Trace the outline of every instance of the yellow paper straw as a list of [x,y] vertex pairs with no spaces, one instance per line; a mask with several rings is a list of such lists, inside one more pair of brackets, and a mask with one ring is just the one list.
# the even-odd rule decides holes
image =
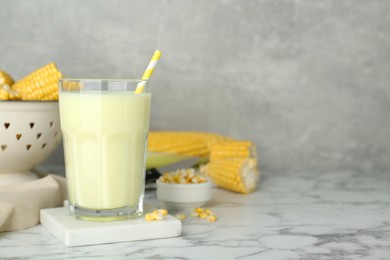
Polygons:
[[153,55],[142,77],[142,79],[143,81],[138,84],[136,89],[135,92],[136,93],[138,94],[143,92],[146,81],[148,81],[150,78],[159,59],[161,55],[161,51],[157,50],[156,50]]

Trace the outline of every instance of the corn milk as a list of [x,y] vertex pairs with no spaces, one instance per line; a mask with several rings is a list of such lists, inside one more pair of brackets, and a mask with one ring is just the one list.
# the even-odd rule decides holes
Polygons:
[[76,206],[91,209],[111,209],[136,206],[144,190],[144,172],[146,143],[149,127],[151,93],[135,94],[131,92],[108,92],[85,92],[77,93],[61,92],[60,97],[60,106],[61,126],[63,134],[65,157],[66,174],[68,186],[68,196],[71,203]]

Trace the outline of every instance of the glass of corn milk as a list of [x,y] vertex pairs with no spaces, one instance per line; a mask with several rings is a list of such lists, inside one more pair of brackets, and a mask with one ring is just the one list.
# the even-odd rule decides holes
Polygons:
[[[59,99],[61,128],[63,135],[66,174],[70,214],[79,219],[94,221],[108,221],[130,219],[141,215],[143,210],[146,147],[149,128],[151,95],[151,91],[146,81],[138,80],[94,79],[61,79],[59,83],[60,91]],[[135,93],[135,89],[141,84],[144,90],[140,93]]]

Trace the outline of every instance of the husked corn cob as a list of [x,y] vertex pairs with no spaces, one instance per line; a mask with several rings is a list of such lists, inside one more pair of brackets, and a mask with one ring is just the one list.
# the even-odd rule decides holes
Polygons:
[[1,87],[0,88],[0,100],[9,100],[9,93]]
[[20,95],[17,92],[13,91],[9,85],[0,85],[0,100],[16,100],[20,99]]
[[18,81],[12,86],[12,90],[18,92],[22,100],[58,100],[58,81],[62,76],[61,72],[59,71],[54,63],[49,63],[48,65],[44,66],[33,72],[24,78]]
[[10,87],[14,82],[14,81],[10,75],[7,72],[3,71],[0,70],[0,100],[6,100],[17,99],[17,93],[13,92]]
[[10,85],[14,84],[14,80],[13,79],[7,72],[0,70],[0,86],[5,85],[12,86]]
[[214,161],[225,157],[236,157],[255,158],[257,157],[256,152],[256,148],[254,144],[248,141],[228,140],[226,141],[218,142],[212,145],[210,149],[210,161]]
[[225,137],[216,134],[199,132],[177,132],[173,131],[171,132],[150,132],[148,139],[148,150],[154,152],[160,152],[173,153],[191,156],[196,156],[205,157],[209,156],[210,151],[210,147],[212,144],[226,139]]
[[225,157],[211,162],[205,166],[204,170],[206,175],[210,176],[214,183],[218,186],[225,189],[240,193],[247,194],[255,190],[259,176],[260,175],[257,169],[257,160],[253,158]]
[[[201,168],[200,172],[209,176],[217,186],[240,193],[247,194],[255,190],[259,176],[260,175],[257,168],[257,159],[256,148],[254,144],[248,141],[241,141],[228,138],[218,135],[209,133],[191,132],[150,132],[148,140],[148,150],[154,152],[159,152],[174,153],[191,156],[196,156],[209,157],[210,161],[208,164]],[[168,178],[168,175],[163,178]]]

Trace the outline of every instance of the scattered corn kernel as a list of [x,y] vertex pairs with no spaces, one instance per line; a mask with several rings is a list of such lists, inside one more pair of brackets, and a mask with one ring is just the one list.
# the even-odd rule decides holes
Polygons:
[[202,208],[195,208],[195,211],[198,213],[200,213],[204,211],[204,209]]
[[217,219],[215,215],[208,215],[207,218],[207,220],[211,222],[215,222]]
[[211,222],[215,222],[217,219],[217,218],[216,214],[209,209],[200,208],[196,208],[191,212],[191,216],[194,217],[204,218]]
[[196,171],[194,168],[190,168],[186,169],[180,169],[176,171],[164,173],[159,179],[162,182],[168,183],[183,184],[191,184],[202,183],[207,182],[207,180],[204,176],[200,176]]
[[147,213],[145,216],[145,220],[151,221],[155,220],[159,221],[164,219],[164,216],[168,215],[168,210],[166,209],[159,209],[155,210],[151,213]]
[[158,211],[155,211],[152,213],[154,220],[163,220],[164,217],[162,213]]
[[145,220],[151,221],[154,220],[154,215],[151,213],[149,213],[145,215]]
[[202,218],[207,218],[208,216],[209,215],[205,212],[201,212],[200,214],[199,212],[199,217]]
[[178,213],[180,214],[176,214],[175,217],[176,218],[182,221],[186,220],[186,218],[187,218],[185,214],[184,214]]
[[155,214],[160,213],[164,216],[168,215],[168,210],[166,209],[158,209],[156,210],[152,213],[157,213]]
[[205,209],[205,212],[210,215],[214,215],[216,214],[209,209]]

